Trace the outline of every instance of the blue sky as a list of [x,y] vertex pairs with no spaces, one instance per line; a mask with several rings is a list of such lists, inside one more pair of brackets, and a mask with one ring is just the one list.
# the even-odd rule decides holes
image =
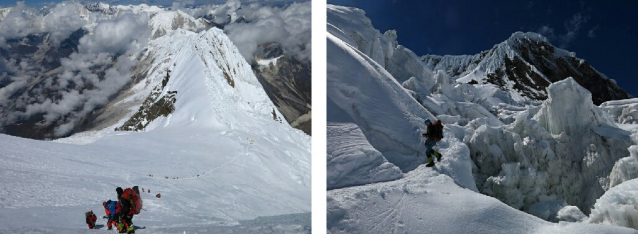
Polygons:
[[619,85],[634,96],[638,96],[638,75],[636,71],[638,64],[638,1],[468,1],[388,0],[362,1],[348,0],[327,0],[331,4],[353,6],[363,9],[371,20],[374,26],[382,32],[391,29],[397,29],[399,43],[413,50],[417,55],[434,54],[442,55],[449,54],[474,54],[491,48],[496,44],[505,40],[515,31],[529,31],[540,32],[547,37],[553,45],[576,53],[576,56],[587,60],[594,68],[617,81]]

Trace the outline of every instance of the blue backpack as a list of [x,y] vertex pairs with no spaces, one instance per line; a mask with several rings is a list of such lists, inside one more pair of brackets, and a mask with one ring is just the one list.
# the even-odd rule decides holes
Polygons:
[[116,209],[117,201],[113,201],[109,200],[110,201],[105,202],[104,206],[105,210],[107,210],[109,211],[107,215],[110,219],[111,218],[115,217],[116,211]]

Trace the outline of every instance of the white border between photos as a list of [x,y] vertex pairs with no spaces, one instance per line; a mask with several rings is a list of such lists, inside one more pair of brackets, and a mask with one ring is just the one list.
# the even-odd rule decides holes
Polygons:
[[327,10],[326,0],[312,0],[312,65],[312,133],[312,173],[311,177],[312,181],[312,233],[327,233],[327,209],[326,154],[326,122],[327,118],[326,107],[327,96],[326,89],[326,75],[327,69],[326,64],[327,60],[326,49],[326,34]]

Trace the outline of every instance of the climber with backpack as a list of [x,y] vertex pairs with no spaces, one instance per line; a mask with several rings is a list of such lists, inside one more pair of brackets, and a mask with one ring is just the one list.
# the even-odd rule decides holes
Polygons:
[[87,224],[89,229],[93,229],[95,226],[97,219],[96,215],[94,214],[92,210],[91,211],[85,212],[85,220]]
[[132,220],[134,215],[139,213],[142,208],[142,201],[140,197],[138,187],[134,186],[133,188],[127,188],[123,190],[120,186],[116,190],[118,197],[120,208],[118,212],[118,229],[119,233],[134,233],[134,226]]
[[426,137],[425,145],[426,147],[426,155],[428,159],[428,164],[426,164],[426,167],[430,167],[434,166],[434,161],[432,155],[436,156],[437,162],[441,160],[442,155],[438,152],[433,149],[437,142],[443,138],[443,127],[440,120],[436,120],[433,124],[428,118],[424,121],[427,126],[427,132],[422,134],[423,137]]
[[103,205],[105,210],[106,216],[102,217],[107,220],[107,224],[108,230],[112,230],[112,226],[115,225],[116,227],[118,226],[118,222],[117,222],[119,214],[117,212],[117,201],[107,200],[109,201],[103,202]]

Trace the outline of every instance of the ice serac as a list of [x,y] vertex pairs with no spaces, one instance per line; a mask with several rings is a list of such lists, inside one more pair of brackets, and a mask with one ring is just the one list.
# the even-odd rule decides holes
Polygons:
[[328,5],[327,28],[329,33],[347,43],[369,57],[377,63],[393,76],[395,80],[401,83],[410,78],[413,77],[423,84],[428,90],[432,88],[434,84],[431,71],[423,66],[418,56],[413,52],[407,48],[398,44],[396,31],[390,30],[382,34],[378,30],[373,27],[369,18],[365,16],[365,12],[360,9],[340,6]]
[[[545,205],[541,203],[566,201],[566,205],[578,206],[586,215],[594,202],[610,185],[610,175],[617,160],[628,155],[627,149],[631,143],[629,132],[617,128],[609,116],[591,102],[591,93],[569,78],[550,85],[547,90],[549,97],[540,108],[531,108],[518,115],[512,124],[494,127],[483,125],[477,128],[467,143],[471,150],[472,158],[476,164],[475,176],[481,192],[497,198],[514,207],[539,214],[554,220],[560,207]],[[541,212],[541,208],[549,209]]]
[[632,99],[619,100],[603,102],[600,106],[600,108],[606,111],[613,117],[615,121],[621,124],[638,124],[638,98],[634,98]]
[[402,173],[400,169],[386,160],[380,152],[375,149],[370,145],[361,131],[354,123],[328,123],[327,130],[327,169],[327,183],[328,189],[332,189],[350,186],[359,185],[394,180],[402,177]]
[[630,156],[621,159],[615,162],[614,166],[610,175],[610,182],[609,186],[610,188],[620,184],[626,181],[638,178],[638,145],[633,145],[629,148]]
[[540,110],[534,118],[542,126],[552,134],[556,135],[563,134],[570,136],[575,136],[584,130],[594,127],[616,127],[614,121],[604,112],[599,108],[593,105],[591,97],[591,93],[578,84],[575,80],[570,77],[562,81],[551,84],[548,88],[549,98],[545,101]]
[[524,104],[546,99],[547,95],[544,89],[552,83],[571,77],[582,86],[592,93],[594,103],[599,104],[605,101],[630,98],[627,92],[618,86],[615,82],[596,70],[584,60],[577,58],[574,53],[555,47],[549,43],[547,39],[540,34],[529,32],[517,32],[503,42],[496,45],[491,49],[475,55],[447,55],[443,56],[433,55],[422,56],[421,58],[426,66],[432,70],[443,70],[459,82],[474,84],[480,86],[491,84],[502,88],[513,97],[521,96],[513,99],[514,103]]

